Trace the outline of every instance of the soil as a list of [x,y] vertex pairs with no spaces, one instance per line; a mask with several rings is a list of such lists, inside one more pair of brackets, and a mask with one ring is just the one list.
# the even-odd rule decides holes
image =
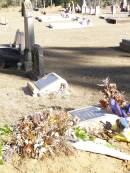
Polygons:
[[[22,116],[26,116],[34,112],[43,110],[44,108],[53,107],[57,108],[59,107],[63,108],[67,111],[76,108],[84,107],[85,106],[98,104],[100,96],[100,88],[96,85],[103,79],[109,76],[112,82],[116,82],[119,89],[125,91],[128,101],[130,101],[130,54],[122,51],[119,48],[119,44],[122,39],[129,39],[130,35],[129,23],[115,24],[109,24],[103,19],[89,15],[88,18],[92,21],[93,26],[88,28],[82,29],[54,30],[47,28],[47,23],[38,22],[37,20],[34,20],[35,30],[35,42],[44,47],[45,63],[45,73],[54,72],[58,74],[68,81],[70,86],[71,94],[65,98],[48,96],[38,97],[32,97],[29,92],[26,86],[28,81],[32,80],[28,78],[25,72],[19,71],[13,68],[0,69],[0,125],[14,123]],[[30,160],[25,159],[21,161],[17,161],[12,165],[8,163],[0,167],[0,173],[13,173],[17,172],[24,173],[109,173],[128,173],[129,171],[126,167],[126,163],[121,160],[102,155],[85,152],[78,152],[73,156],[60,156],[53,159],[45,159],[44,161]],[[6,17],[8,21],[8,26],[0,25],[0,44],[8,44],[13,43],[16,30],[20,29],[22,32],[24,28],[23,21],[23,17],[21,17],[20,8],[12,8],[2,9],[0,12],[0,16]],[[116,145],[123,150],[130,154],[129,148],[129,144],[120,143]],[[47,10],[47,15],[50,12],[55,12],[59,10],[59,8],[50,9]],[[35,12],[35,16],[40,15],[41,8],[39,12]]]

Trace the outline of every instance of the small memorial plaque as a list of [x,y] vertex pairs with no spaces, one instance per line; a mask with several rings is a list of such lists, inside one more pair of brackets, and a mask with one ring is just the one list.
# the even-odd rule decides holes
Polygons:
[[88,106],[90,107],[85,107],[83,108],[70,111],[69,112],[72,116],[76,116],[80,118],[80,121],[84,121],[96,118],[98,118],[106,115],[104,114],[106,113],[102,108],[93,106]]
[[58,79],[58,77],[56,75],[52,74],[49,75],[44,77],[40,79],[36,82],[35,83],[35,84],[39,90],[40,90],[53,83],[54,81],[55,83]]

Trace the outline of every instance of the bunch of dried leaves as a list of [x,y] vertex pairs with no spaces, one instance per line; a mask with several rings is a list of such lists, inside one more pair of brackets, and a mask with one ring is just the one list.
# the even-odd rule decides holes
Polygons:
[[126,102],[127,103],[124,96],[124,93],[120,92],[117,88],[117,87],[116,83],[110,83],[110,78],[108,77],[104,80],[103,80],[101,84],[97,84],[102,87],[102,90],[101,90],[103,94],[103,98],[99,101],[101,105],[103,108],[107,108],[109,105],[111,99],[114,99],[119,105],[119,106],[123,107],[126,106]]
[[52,111],[39,112],[29,116],[26,118],[22,118],[16,126],[14,126],[14,141],[13,141],[16,148],[18,154],[24,157],[34,158],[41,159],[45,157],[50,155],[53,156],[56,154],[63,152],[67,154],[73,153],[73,148],[69,145],[65,135],[67,130],[71,127],[73,126],[74,122],[72,119],[66,112],[62,111],[54,110],[56,111],[50,110]]

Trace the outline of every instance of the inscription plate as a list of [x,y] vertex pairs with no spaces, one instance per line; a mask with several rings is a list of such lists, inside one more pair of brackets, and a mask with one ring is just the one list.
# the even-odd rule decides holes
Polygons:
[[44,88],[50,84],[58,80],[58,77],[53,74],[51,74],[46,77],[44,77],[40,79],[36,82],[35,83],[35,84],[39,90],[43,89]]
[[85,107],[80,109],[72,110],[74,111],[69,111],[69,112],[72,116],[76,116],[80,118],[80,121],[85,121],[91,119],[98,118],[106,115],[104,114],[106,113],[102,108],[94,106],[88,106],[90,107]]

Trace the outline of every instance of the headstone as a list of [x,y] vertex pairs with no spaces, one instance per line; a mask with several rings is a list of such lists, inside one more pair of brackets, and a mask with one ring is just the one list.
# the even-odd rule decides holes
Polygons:
[[0,45],[0,65],[1,63],[4,64],[3,68],[16,67],[18,62],[22,61],[23,57],[24,56],[20,54],[18,49],[11,47],[9,46],[11,45]]
[[86,121],[87,120],[96,118],[104,116],[105,111],[99,107],[92,106],[88,106],[88,107],[83,108],[70,111],[69,113],[73,116],[76,116],[80,118],[80,121]]
[[90,9],[87,5],[86,10],[86,14],[90,14]]
[[130,0],[127,1],[127,6],[128,16],[130,16]]
[[33,69],[32,67],[33,73],[35,78],[39,78],[43,76],[44,76],[44,63],[43,48],[42,47],[36,44],[35,43],[32,49],[32,57]]
[[68,3],[67,13],[71,13],[71,5],[72,4]]
[[38,0],[36,0],[32,3],[34,3],[33,5],[34,9],[33,7],[34,10],[38,9]]
[[66,80],[65,80],[61,77],[55,73],[49,73],[49,74],[40,79],[34,83],[35,84],[29,83],[27,84],[33,96],[41,96],[45,94],[48,94],[55,93],[53,94],[67,90],[68,86],[68,84]]
[[90,9],[90,14],[94,15],[95,14],[95,10],[92,6]]
[[13,47],[18,48],[21,54],[23,55],[24,54],[25,46],[25,39],[24,32],[22,32],[18,29],[16,32],[14,41],[12,45]]
[[25,39],[25,70],[27,71],[31,71],[32,69],[32,57],[31,53],[32,47],[33,46],[35,42],[34,35],[34,29],[33,14],[33,9],[32,4],[30,0],[25,0],[22,5],[22,15],[24,15],[24,23]]
[[98,16],[100,15],[100,6],[96,6],[95,11],[95,15]]
[[111,10],[113,17],[116,13],[116,5],[112,5],[111,8]]
[[128,12],[128,16],[130,16],[130,0],[129,3],[127,6]]
[[43,52],[43,48],[42,48],[38,45],[35,44],[34,31],[33,11],[33,9],[32,4],[30,0],[25,0],[22,4],[22,14],[24,17],[24,24],[25,38],[25,42],[24,59],[24,63],[25,71],[30,72],[32,78],[38,78],[44,75],[44,70],[43,72],[44,65]]
[[120,49],[127,52],[130,52],[130,40],[122,39],[122,42],[120,44]]
[[76,4],[75,10],[78,14],[79,13],[81,12],[81,8],[79,4]]
[[82,7],[82,14],[86,14],[86,10],[87,6],[86,4],[86,0],[83,0]]
[[129,10],[127,8],[127,0],[123,0],[123,11],[127,12],[125,11]]
[[110,122],[112,125],[116,123],[114,122],[119,118],[118,116],[114,114],[110,114],[105,111],[105,110],[100,107],[96,106],[89,106],[87,107],[86,107],[79,109],[74,110],[67,112],[70,113],[73,117],[77,117],[81,120],[80,121],[78,125],[82,127],[85,127],[87,131],[93,131],[93,129],[95,129],[99,131],[102,127],[101,122],[103,123]]
[[72,5],[71,12],[74,13],[75,13],[75,9],[74,2],[72,0]]

